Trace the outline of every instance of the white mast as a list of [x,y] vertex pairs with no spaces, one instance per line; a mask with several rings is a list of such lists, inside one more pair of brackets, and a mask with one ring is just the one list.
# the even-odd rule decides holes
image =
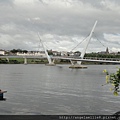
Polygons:
[[42,42],[42,47],[43,47],[47,58],[50,65],[53,65],[54,64],[51,59],[50,56],[49,56],[47,51],[41,39],[40,38],[39,32],[38,31],[38,36],[40,40],[41,44]]
[[[94,32],[95,26],[96,28],[97,21],[96,21],[91,31],[89,36],[87,37],[87,41],[86,45],[81,54],[80,57],[80,58],[84,59],[83,58],[86,52],[86,50],[90,41],[92,36]],[[79,64],[81,64],[81,62],[79,61],[76,62]]]

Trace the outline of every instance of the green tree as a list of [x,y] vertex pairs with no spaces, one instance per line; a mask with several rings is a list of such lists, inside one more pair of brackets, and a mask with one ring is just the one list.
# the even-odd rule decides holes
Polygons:
[[24,53],[25,53],[29,52],[26,50],[21,51]]
[[118,70],[114,73],[109,73],[106,69],[102,72],[106,73],[106,84],[110,84],[114,87],[109,89],[114,92],[112,93],[116,96],[118,96],[118,92],[120,92],[119,88],[120,84],[120,68],[118,68]]
[[51,50],[47,50],[48,54],[49,55],[53,55],[53,52]]
[[16,53],[19,51],[15,49],[11,50],[9,50],[11,51],[9,52]]

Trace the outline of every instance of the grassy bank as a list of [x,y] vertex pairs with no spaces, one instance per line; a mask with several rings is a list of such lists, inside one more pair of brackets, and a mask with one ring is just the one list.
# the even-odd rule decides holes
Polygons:
[[[0,64],[24,64],[24,58],[9,58],[9,60],[8,60],[5,58],[0,58]],[[45,58],[41,59],[35,58],[27,58],[27,63],[30,64],[44,64],[48,63],[48,60]],[[93,62],[82,62],[82,64],[88,65],[91,64],[89,65],[94,64],[94,65],[97,64],[95,65],[101,64],[103,65],[106,64],[104,65],[109,64],[113,64],[111,63],[107,63]],[[71,64],[69,60],[55,60],[55,64]]]

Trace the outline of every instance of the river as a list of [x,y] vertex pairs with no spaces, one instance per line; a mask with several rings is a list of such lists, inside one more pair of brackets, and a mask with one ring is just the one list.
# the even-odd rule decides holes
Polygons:
[[70,69],[68,65],[45,66],[44,64],[30,64],[26,65],[18,64],[0,64],[0,89],[8,91],[4,95],[7,101],[0,101],[0,115],[111,115],[119,111],[120,111],[120,95],[116,97],[109,89],[112,86],[110,85],[101,86],[105,83],[105,75],[102,71],[106,69],[110,72],[115,72],[119,66],[120,65],[86,65],[89,67],[86,69]]

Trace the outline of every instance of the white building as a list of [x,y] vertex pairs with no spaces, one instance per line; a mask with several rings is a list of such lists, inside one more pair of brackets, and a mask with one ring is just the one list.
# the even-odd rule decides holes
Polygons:
[[39,52],[31,52],[23,53],[17,52],[17,54],[15,55],[22,56],[38,56],[45,57],[46,56],[45,53]]
[[5,51],[4,50],[0,50],[0,55],[5,55]]
[[61,54],[61,56],[67,56],[67,54],[68,56],[67,51],[62,51]]

